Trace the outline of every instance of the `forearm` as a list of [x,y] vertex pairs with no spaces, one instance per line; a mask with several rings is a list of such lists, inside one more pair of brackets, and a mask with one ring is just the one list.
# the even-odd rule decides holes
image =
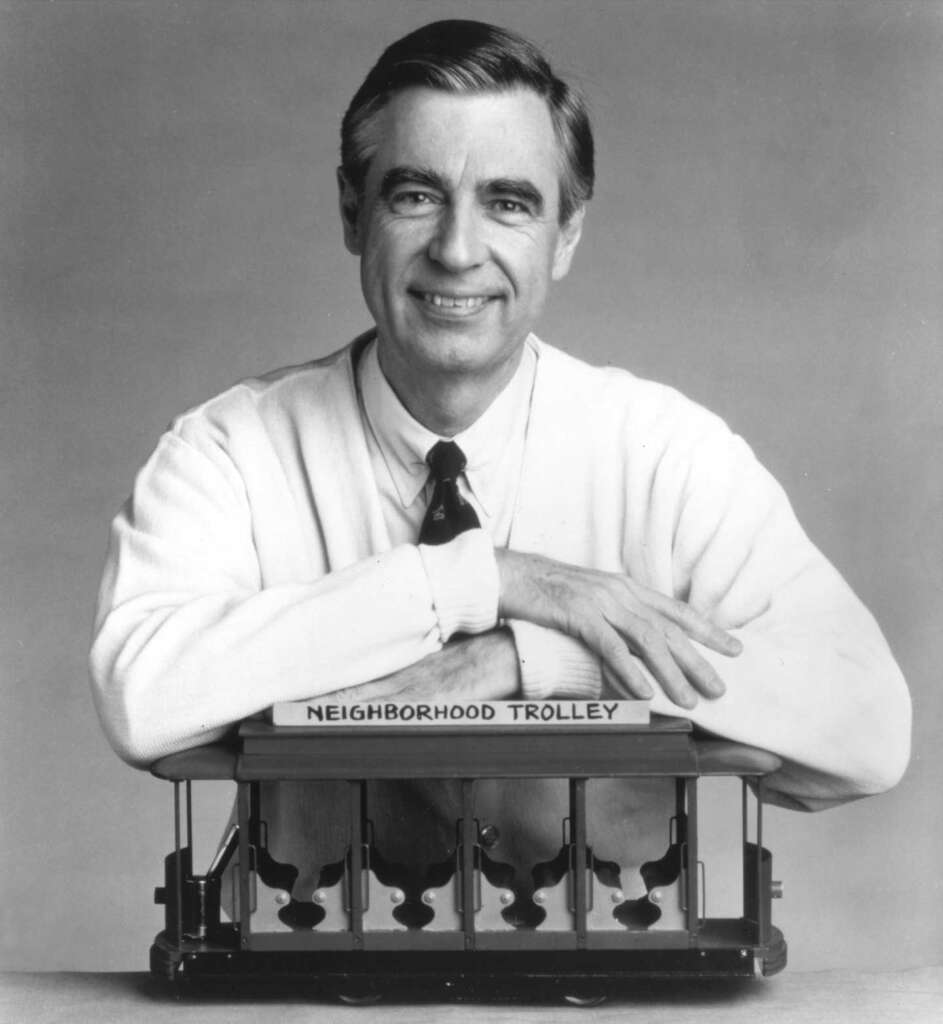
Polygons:
[[335,694],[336,699],[347,701],[362,701],[504,700],[514,698],[521,688],[517,654],[513,637],[507,628],[499,628],[477,636],[457,639],[418,662],[388,676],[342,690]]
[[[520,614],[557,616],[553,624],[587,642],[601,661],[608,691],[615,696],[651,697],[655,712],[684,716],[720,736],[773,751],[785,759],[785,768],[770,782],[781,803],[814,809],[887,789],[898,781],[909,758],[910,700],[903,679],[874,620],[837,573],[796,529],[785,530],[771,557],[802,567],[770,593],[755,588],[765,577],[748,563],[730,586],[708,591],[702,574],[698,596],[710,592],[723,598],[709,610],[742,647],[738,653],[720,643],[699,648],[698,659],[708,664],[719,688],[699,669],[692,673],[669,640],[673,624],[655,613],[639,631],[622,626],[603,645],[584,608],[595,609],[607,630],[616,619],[606,608],[615,590],[598,591],[600,573],[557,565],[542,583],[539,572],[548,561],[506,552],[499,557],[503,603],[509,591]],[[657,659],[651,656],[653,636],[655,647],[668,650],[693,682],[683,689],[667,687]],[[623,599],[634,606],[635,595],[645,591],[627,587]],[[632,662],[633,677],[621,671],[626,657]],[[689,630],[687,642],[704,639]],[[618,661],[610,654],[617,647]]]
[[[639,593],[654,611],[682,629],[724,687],[712,693],[708,678],[670,638],[666,647],[688,684],[665,686],[669,673],[655,671],[651,641],[660,660],[669,630],[649,615],[646,629],[611,614],[611,588],[598,603],[598,573],[590,573],[576,592],[581,601],[589,593],[602,621],[587,629],[564,574],[554,573],[546,596],[556,618],[548,624],[581,640],[600,658],[608,691],[619,696],[653,696],[653,710],[688,717],[714,733],[779,753],[786,763],[772,783],[782,803],[814,808],[886,789],[899,779],[909,757],[910,701],[902,676],[875,622],[838,573],[804,535],[781,487],[757,462],[747,446],[714,418],[689,410],[675,422],[665,415],[660,441],[657,430],[629,435],[633,473],[625,478],[626,494],[613,494],[613,505],[595,505],[609,530],[623,541],[617,558],[611,550],[603,555],[606,567],[632,581],[619,601],[625,611],[636,614]],[[684,602],[692,611],[742,642],[742,652],[727,649],[684,626],[672,608],[652,601],[651,592]],[[521,566],[498,561],[503,584],[507,567],[510,591],[519,590]],[[541,599],[521,601],[523,617],[544,616]],[[610,508],[630,510],[624,519],[605,513]],[[610,627],[615,622],[621,644],[615,643]],[[631,673],[623,665],[627,653],[633,663]],[[645,436],[646,445],[635,445],[634,436]],[[602,529],[593,517],[592,530]]]
[[415,549],[402,548],[312,583],[274,587],[254,593],[207,593],[190,596],[149,590],[109,611],[92,649],[92,674],[102,720],[118,753],[133,763],[143,764],[164,753],[205,741],[203,736],[281,700],[300,699],[387,674],[436,650],[441,641],[421,561]]
[[209,741],[233,723],[278,701],[303,699],[389,675],[437,651],[455,628],[476,633],[495,624],[496,604],[478,548],[489,550],[479,537],[469,537],[453,547],[449,568],[465,576],[480,576],[476,601],[461,595],[450,601],[448,584],[434,581],[444,565],[428,565],[419,549],[406,545],[308,583],[282,585],[256,590],[168,557],[161,563],[140,564],[120,544],[102,595],[102,611],[91,658],[92,682],[100,716],[113,747],[128,761],[141,766],[168,752]]

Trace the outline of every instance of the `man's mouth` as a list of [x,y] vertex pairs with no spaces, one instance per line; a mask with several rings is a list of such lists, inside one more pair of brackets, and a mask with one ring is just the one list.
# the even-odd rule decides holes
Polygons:
[[479,311],[491,300],[492,296],[486,295],[459,295],[417,291],[412,293],[424,304],[446,313],[469,315]]

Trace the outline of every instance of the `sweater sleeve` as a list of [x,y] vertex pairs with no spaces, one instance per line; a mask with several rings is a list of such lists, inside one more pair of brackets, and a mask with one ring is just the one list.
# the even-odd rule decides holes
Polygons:
[[595,700],[599,698],[602,686],[602,672],[599,659],[580,641],[561,632],[523,620],[509,620],[507,624],[514,638],[520,674],[522,696],[527,700],[573,699],[580,700]]
[[[257,545],[258,522],[241,477],[232,462],[169,431],[139,475],[132,496],[115,519],[99,599],[90,663],[93,693],[101,722],[114,749],[128,762],[142,767],[163,755],[220,738],[236,722],[278,701],[304,699],[391,674],[440,649],[454,630],[479,631],[494,624],[497,606],[496,570],[481,569],[494,554],[490,541],[480,530],[451,548],[429,572],[417,546],[403,545],[324,575],[298,573],[298,582],[268,584],[263,579]],[[439,580],[450,575],[476,578],[475,597],[453,594]],[[269,516],[269,535],[282,510],[275,506]]]
[[[681,453],[666,450],[657,467],[647,500],[646,554],[635,568],[652,574],[656,585],[682,599],[742,640],[743,652],[733,659],[701,649],[726,683],[726,694],[718,700],[700,699],[690,716],[696,724],[718,735],[772,751],[784,758],[784,769],[770,781],[775,800],[786,806],[813,810],[887,789],[899,780],[909,759],[911,707],[906,684],[875,621],[835,569],[805,536],[781,487],[757,461],[745,443],[707,413],[700,438]],[[655,685],[654,711],[680,714]]]

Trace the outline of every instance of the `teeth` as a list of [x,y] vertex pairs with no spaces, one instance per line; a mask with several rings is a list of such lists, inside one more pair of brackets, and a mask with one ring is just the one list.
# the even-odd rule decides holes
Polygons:
[[439,307],[470,310],[479,308],[487,302],[487,296],[451,296],[432,293],[424,293],[423,297],[425,301]]

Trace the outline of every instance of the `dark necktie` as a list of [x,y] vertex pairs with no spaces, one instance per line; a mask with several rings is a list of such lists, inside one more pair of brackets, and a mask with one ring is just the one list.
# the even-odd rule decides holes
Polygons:
[[446,543],[462,532],[480,526],[479,520],[474,510],[461,496],[456,481],[466,465],[466,459],[460,447],[453,442],[439,441],[431,448],[426,457],[434,484],[431,499],[420,530],[419,543],[433,545]]

